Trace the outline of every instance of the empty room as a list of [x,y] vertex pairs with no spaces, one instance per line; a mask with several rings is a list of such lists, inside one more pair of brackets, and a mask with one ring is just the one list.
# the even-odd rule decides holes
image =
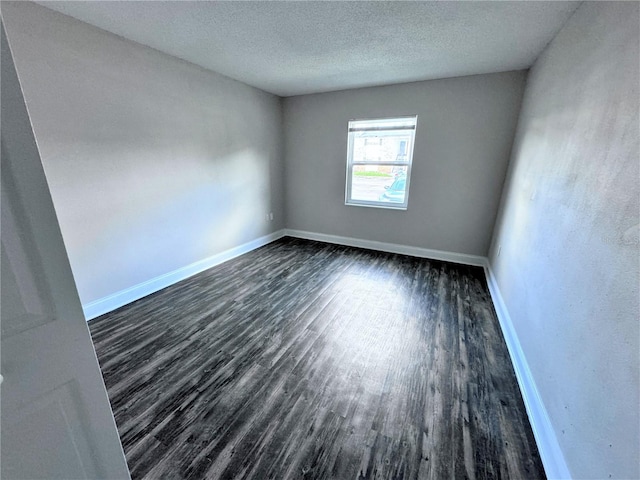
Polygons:
[[1,226],[0,475],[10,479],[640,479],[640,2],[592,1],[126,1],[1,1]]

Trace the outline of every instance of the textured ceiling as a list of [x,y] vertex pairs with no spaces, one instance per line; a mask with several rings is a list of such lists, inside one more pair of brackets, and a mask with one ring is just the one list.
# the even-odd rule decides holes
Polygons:
[[281,96],[520,69],[529,67],[579,4],[579,2],[497,1],[454,2],[440,1],[408,2],[292,2],[258,1],[241,2],[143,1],[62,1],[38,3],[124,37]]

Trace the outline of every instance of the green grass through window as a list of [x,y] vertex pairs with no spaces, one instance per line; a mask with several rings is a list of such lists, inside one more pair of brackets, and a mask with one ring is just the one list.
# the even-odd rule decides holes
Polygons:
[[353,174],[354,176],[375,177],[392,177],[392,175],[386,173],[374,171],[354,171]]

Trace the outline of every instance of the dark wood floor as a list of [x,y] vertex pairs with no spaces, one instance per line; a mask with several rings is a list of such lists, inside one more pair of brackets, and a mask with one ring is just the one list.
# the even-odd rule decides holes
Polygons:
[[90,328],[133,479],[209,478],[294,479],[421,479],[544,478],[544,472],[481,268],[288,238],[284,238],[90,322]]

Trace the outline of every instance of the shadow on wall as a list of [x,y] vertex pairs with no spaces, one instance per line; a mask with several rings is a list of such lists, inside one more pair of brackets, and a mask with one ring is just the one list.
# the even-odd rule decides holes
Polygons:
[[269,159],[253,150],[249,149],[214,159],[181,159],[180,163],[188,164],[200,163],[202,168],[197,172],[187,167],[177,175],[168,175],[158,168],[141,180],[134,175],[129,176],[132,189],[114,211],[103,220],[99,218],[89,219],[84,238],[74,237],[70,255],[83,304],[113,294],[112,285],[132,286],[173,270],[179,268],[269,233],[270,223],[260,206],[271,205]]

